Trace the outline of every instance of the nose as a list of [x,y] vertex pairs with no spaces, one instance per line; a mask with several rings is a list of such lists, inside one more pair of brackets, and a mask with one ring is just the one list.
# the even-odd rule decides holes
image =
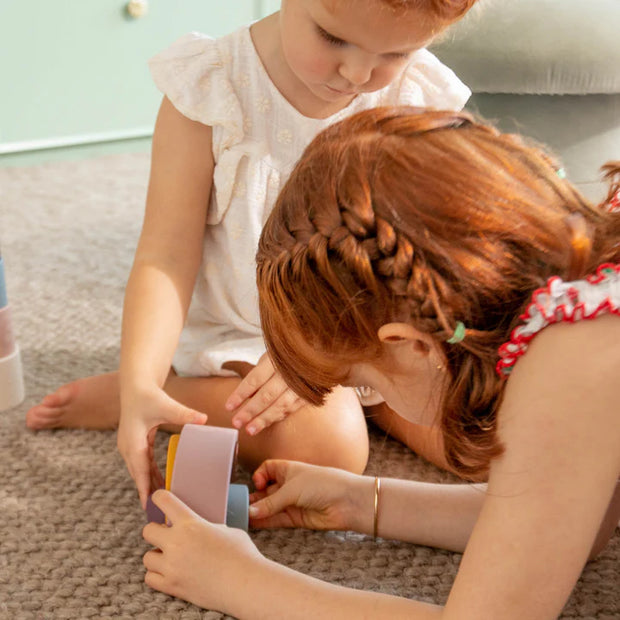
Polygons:
[[365,84],[369,81],[373,71],[374,66],[372,60],[364,54],[358,53],[350,53],[342,61],[339,68],[340,75],[353,85],[358,86]]

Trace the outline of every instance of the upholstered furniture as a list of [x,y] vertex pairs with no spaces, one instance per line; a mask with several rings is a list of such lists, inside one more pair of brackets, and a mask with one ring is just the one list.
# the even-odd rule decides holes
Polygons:
[[586,195],[595,198],[602,197],[599,168],[606,160],[620,159],[620,0],[480,0],[479,4],[431,50],[468,84],[474,93],[467,107],[496,122],[502,129],[527,134],[548,145],[561,159],[570,179],[579,185]]

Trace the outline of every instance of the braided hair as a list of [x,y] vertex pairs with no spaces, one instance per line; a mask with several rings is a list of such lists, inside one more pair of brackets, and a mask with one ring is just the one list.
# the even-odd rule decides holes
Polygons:
[[[591,204],[557,173],[557,164],[542,149],[526,145],[520,137],[503,134],[463,112],[426,112],[406,107],[374,109],[360,113],[329,127],[310,144],[282,191],[262,234],[257,257],[257,276],[262,325],[268,350],[274,363],[294,392],[317,405],[335,385],[345,382],[351,365],[362,362],[381,364],[383,350],[376,331],[388,322],[407,322],[434,339],[446,361],[449,388],[443,393],[440,422],[448,463],[465,476],[477,477],[502,450],[496,438],[496,415],[505,383],[495,373],[498,347],[507,340],[532,294],[554,274],[572,280],[591,272],[601,262],[619,260],[620,217]],[[467,327],[464,340],[454,345],[446,343],[460,321]],[[620,163],[608,165],[607,177],[617,179]]]

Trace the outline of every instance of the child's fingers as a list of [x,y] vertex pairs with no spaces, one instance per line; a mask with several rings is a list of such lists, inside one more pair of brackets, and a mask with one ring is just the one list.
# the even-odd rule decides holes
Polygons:
[[200,519],[200,517],[188,506],[173,494],[170,492],[159,488],[152,496],[152,500],[174,525],[174,523],[182,518]]
[[[142,534],[143,539],[149,544],[158,549],[163,549],[170,534],[170,530],[169,526],[161,523],[150,522],[143,527]],[[154,565],[152,562],[151,567]]]
[[144,583],[150,588],[159,592],[166,592],[166,582],[163,575],[158,574],[154,571],[147,570],[146,574],[144,576]]
[[263,462],[255,471],[252,476],[252,480],[255,487],[258,491],[264,491],[270,482],[278,482],[283,479],[284,479],[289,462],[284,460],[276,459],[270,459]]
[[255,518],[250,516],[249,524],[251,528],[256,529],[294,528],[301,526],[293,520],[287,512],[281,512],[272,516],[264,518]]
[[245,430],[251,435],[255,435],[273,424],[281,421],[305,405],[306,403],[290,390],[286,390],[267,410],[259,414],[248,423]]
[[168,593],[167,583],[163,575],[153,571],[147,571],[144,580],[147,586],[153,589],[161,592]]
[[146,451],[142,451],[137,453],[132,454],[127,457],[127,464],[130,474],[134,480],[138,492],[141,505],[143,509],[146,509],[146,502],[151,490],[151,465]]
[[236,409],[247,399],[256,393],[274,374],[274,370],[269,358],[266,353],[260,359],[258,363],[243,379],[227,400],[225,406],[228,411],[232,411]]
[[279,400],[290,391],[280,375],[271,375],[255,392],[240,408],[238,412],[232,418],[233,425],[238,428],[274,407],[274,415],[281,415],[285,410],[286,400],[291,399],[288,395],[284,401]]
[[[145,568],[149,571],[158,573],[162,574],[163,555],[161,550],[158,548],[147,551],[143,557],[143,564]],[[152,544],[146,537],[144,537],[146,541]]]
[[249,517],[251,527],[263,529],[282,527],[297,527],[302,523],[300,515],[294,516],[296,511],[287,510],[287,508],[295,507],[303,511],[303,507],[297,505],[300,498],[299,485],[294,483],[295,475],[303,464],[292,461],[271,459],[263,462],[253,474],[252,479],[256,490],[250,497]]
[[146,503],[149,495],[151,491],[151,484],[150,475],[136,474],[134,478],[139,497],[139,500],[143,509],[146,510]]
[[287,483],[277,486],[272,490],[269,486],[263,497],[250,505],[249,510],[250,517],[253,519],[263,519],[274,516],[283,511],[290,506],[296,506],[299,499],[299,491],[296,484]]
[[280,422],[293,413],[304,406],[307,403],[291,390],[286,390],[271,407],[258,415],[247,425],[246,430],[251,435],[255,435],[275,423]]
[[266,487],[265,491],[255,491],[249,495],[249,503],[252,504],[272,494],[277,491],[281,487],[276,482]]
[[166,412],[167,416],[158,423],[163,423],[183,425],[188,424],[205,424],[208,416],[204,413],[198,411],[184,406],[179,403],[175,403],[176,407],[170,412]]

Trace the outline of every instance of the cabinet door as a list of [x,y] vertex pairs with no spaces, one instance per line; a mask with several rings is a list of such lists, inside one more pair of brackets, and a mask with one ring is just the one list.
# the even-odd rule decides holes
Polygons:
[[150,135],[161,96],[152,84],[147,65],[147,59],[185,33],[194,30],[218,37],[256,18],[261,9],[257,0],[147,0],[148,13],[139,18],[131,18],[126,11],[126,0],[0,0],[0,73],[3,91],[0,100],[0,154],[39,148],[96,142]]

